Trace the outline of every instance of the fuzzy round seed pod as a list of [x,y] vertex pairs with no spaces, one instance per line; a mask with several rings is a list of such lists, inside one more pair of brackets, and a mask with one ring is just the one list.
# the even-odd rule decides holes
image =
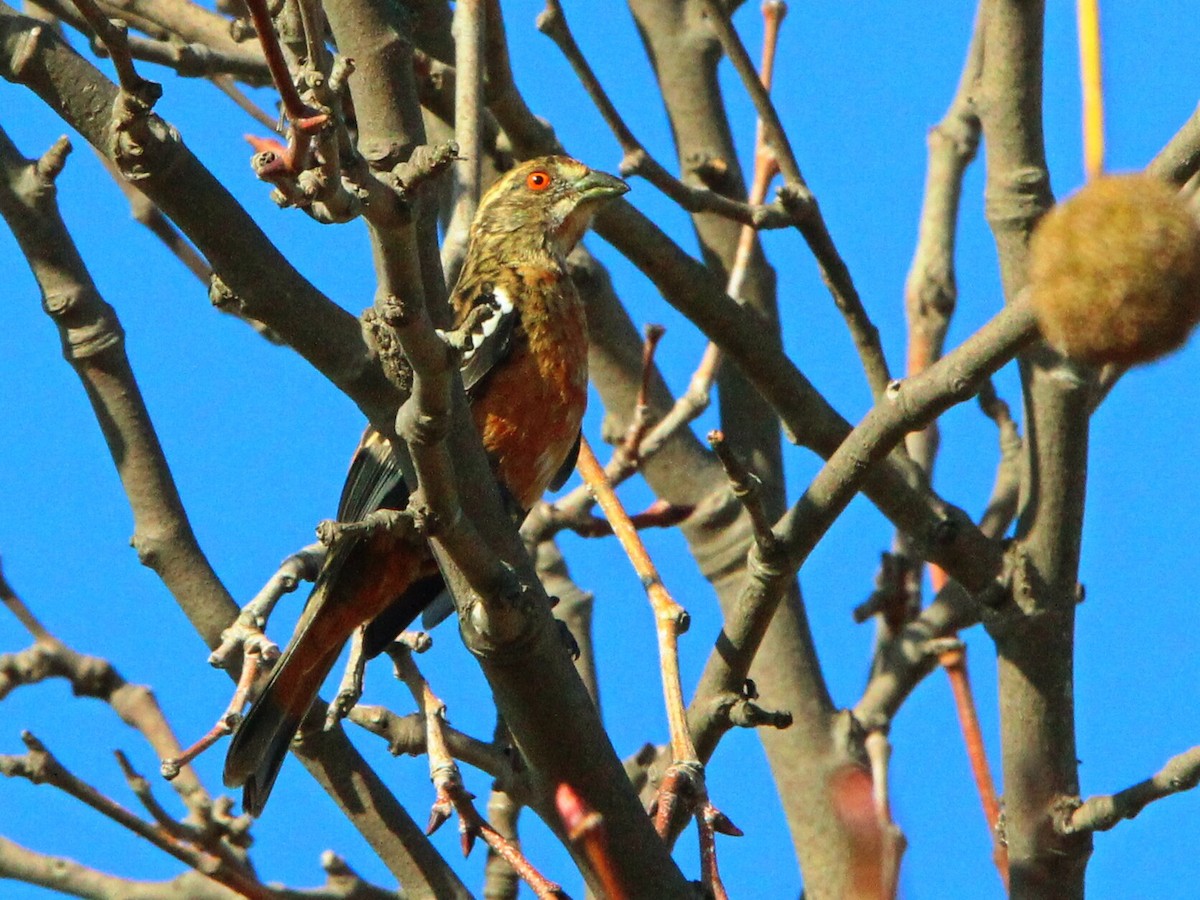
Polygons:
[[1098,178],[1046,214],[1031,237],[1029,285],[1041,331],[1051,345],[1071,359],[1094,364],[1130,364],[1151,361],[1181,346],[1200,319],[1200,226],[1176,191],[1160,180],[1142,173]]

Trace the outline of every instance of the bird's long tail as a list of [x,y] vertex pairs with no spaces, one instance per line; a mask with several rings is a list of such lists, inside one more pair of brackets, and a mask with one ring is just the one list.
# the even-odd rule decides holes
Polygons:
[[311,631],[298,633],[276,664],[262,693],[247,714],[234,735],[226,757],[223,778],[226,787],[243,786],[243,810],[256,817],[261,814],[292,741],[323,682],[338,659],[345,638],[321,641],[310,638]]
[[420,554],[396,552],[390,538],[382,537],[340,547],[326,563],[288,647],[276,663],[263,690],[234,735],[226,757],[223,778],[226,787],[243,786],[243,810],[257,817],[262,811],[294,736],[351,634],[358,627],[376,618],[391,604],[398,603],[405,610],[401,629],[421,611],[421,591],[408,598],[409,588],[418,585],[427,558]]

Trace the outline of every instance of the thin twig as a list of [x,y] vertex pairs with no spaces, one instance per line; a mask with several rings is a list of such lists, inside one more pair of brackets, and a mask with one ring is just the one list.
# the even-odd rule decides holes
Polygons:
[[127,26],[123,20],[109,20],[93,0],[72,0],[94,33],[97,40],[106,51],[112,60],[122,89],[148,105],[152,105],[161,96],[162,90],[160,85],[142,78],[135,69],[129,47]]
[[8,581],[0,566],[0,599],[35,640],[41,642],[53,640],[53,637],[16,593]]
[[232,624],[222,632],[220,644],[209,657],[209,663],[215,667],[226,668],[237,649],[241,648],[244,654],[256,652],[268,661],[278,657],[278,647],[265,638],[264,631],[275,606],[284,594],[294,592],[303,581],[315,581],[325,558],[328,547],[323,543],[316,543],[307,546],[286,558],[256,596],[242,608]]
[[1088,831],[1107,831],[1122,820],[1135,818],[1149,803],[1183,791],[1195,788],[1200,782],[1200,745],[1170,759],[1157,774],[1114,795],[1100,795],[1090,798],[1069,812],[1058,826],[1063,833],[1072,834]]
[[760,495],[762,483],[729,448],[722,431],[714,430],[708,433],[708,442],[724,468],[734,494],[742,503],[749,515],[760,554],[769,558],[777,552],[778,544]]
[[1007,403],[997,394],[990,380],[981,389],[978,400],[982,411],[997,425],[1000,456],[992,492],[984,512],[979,521],[981,531],[993,538],[999,539],[1005,534],[1016,515],[1020,488],[1023,439]]
[[714,830],[729,834],[742,833],[708,801],[704,780],[704,771],[689,730],[679,668],[678,637],[686,631],[690,621],[687,612],[670,595],[629,517],[617,497],[585,437],[581,442],[577,468],[599,503],[641,580],[655,615],[663,689],[669,727],[672,763],[662,781],[656,801],[656,828],[661,837],[667,835],[677,811],[689,811],[695,816],[700,836],[704,881],[716,897],[725,896],[717,870],[713,838]]
[[[129,683],[108,660],[79,653],[63,643],[47,630],[28,608],[0,572],[0,598],[35,639],[34,646],[20,654],[4,655],[0,659],[0,699],[20,684],[32,684],[51,677],[62,677],[70,681],[74,695],[99,699],[108,704],[121,719],[139,732],[159,755],[180,755],[180,745],[152,691],[144,686]],[[174,786],[188,807],[201,819],[207,819],[213,802],[192,769],[183,767],[188,760],[182,760],[173,775],[183,775]]]
[[[233,733],[242,711],[248,701],[250,692],[261,669],[264,656],[261,643],[248,642],[245,646],[241,671],[233,694],[226,708],[207,732],[191,745],[174,756],[164,756],[160,761],[160,772],[165,779],[172,781],[177,777],[183,766],[189,764],[224,737]],[[267,642],[274,650],[274,654],[278,656],[278,646]],[[260,639],[266,642],[265,636]]]
[[874,398],[879,399],[891,379],[877,329],[868,316],[846,265],[835,245],[813,196],[804,180],[773,103],[729,17],[729,13],[720,0],[703,0],[710,21],[722,46],[738,74],[758,113],[767,146],[775,157],[786,182],[780,198],[792,213],[794,224],[801,233],[817,261],[821,276],[849,327],[865,371]]
[[365,625],[355,629],[350,641],[349,657],[343,671],[343,675],[334,698],[327,707],[324,727],[326,731],[333,729],[341,719],[345,718],[361,698],[367,658],[364,645]]
[[676,602],[667,590],[656,568],[629,517],[617,497],[587,439],[582,438],[577,466],[578,470],[607,517],[642,582],[654,613],[659,644],[660,660],[673,757],[678,762],[696,760],[696,753],[687,727],[678,660],[678,636],[687,630],[691,620],[685,609]]
[[294,592],[303,581],[315,581],[328,551],[325,544],[316,542],[287,557],[255,597],[242,608],[232,623],[222,631],[220,644],[209,656],[209,664],[217,668],[231,668],[234,660],[240,660],[241,667],[231,699],[210,729],[190,746],[175,756],[164,756],[161,760],[162,775],[168,779],[174,779],[180,766],[190,762],[234,730],[261,671],[280,656],[279,646],[265,635],[265,629],[275,606],[285,593]]
[[1000,805],[982,737],[982,732],[966,666],[966,647],[957,640],[951,648],[940,653],[937,659],[949,678],[954,696],[955,706],[975,783],[979,794],[993,847],[993,859],[1007,891],[1009,881],[1009,869],[1007,848],[1000,838]]
[[560,3],[556,0],[547,0],[546,6],[537,19],[537,27],[557,44],[620,144],[624,156],[619,170],[624,176],[636,175],[643,177],[688,212],[712,212],[755,229],[785,228],[793,224],[792,215],[781,202],[765,206],[761,200],[743,203],[712,190],[689,185],[673,177],[646,149],[635,137],[602,87],[571,33]]
[[[347,718],[364,729],[385,739],[390,754],[416,756],[427,752],[426,724],[421,714],[400,715],[380,706],[359,703],[351,709]],[[478,769],[499,780],[511,782],[515,776],[511,759],[500,746],[469,736],[446,723],[442,723],[446,746],[453,757]]]
[[275,86],[278,91],[287,116],[294,126],[302,131],[309,131],[324,123],[326,116],[305,103],[297,90],[282,50],[266,0],[244,0],[254,25]]
[[232,100],[238,106],[262,126],[276,133],[280,133],[279,120],[277,116],[272,116],[251,100],[246,95],[238,86],[234,78],[229,75],[218,75],[211,79],[212,83]]
[[426,734],[426,752],[429,758],[430,776],[434,784],[436,795],[426,832],[431,835],[455,812],[459,818],[462,850],[465,856],[469,855],[476,837],[482,837],[491,849],[503,857],[540,898],[562,898],[566,896],[561,887],[545,878],[524,855],[517,844],[502,835],[480,816],[473,803],[474,797],[464,787],[459,769],[450,752],[445,732],[445,704],[433,691],[417,668],[408,648],[394,643],[387,651],[395,666],[396,677],[405,683],[415,700],[424,722]]
[[[903,291],[908,331],[907,376],[917,374],[941,357],[946,335],[958,299],[954,257],[963,175],[977,153],[981,128],[975,105],[979,72],[982,60],[982,5],[976,19],[957,89],[943,117],[928,133],[926,175],[916,244]],[[930,476],[939,438],[935,421],[922,430],[907,436],[906,445],[910,457]]]
[[1093,180],[1103,174],[1105,157],[1101,38],[1098,0],[1077,0],[1077,13],[1081,70],[1083,117],[1083,135],[1085,166],[1085,173],[1088,180]]
[[22,756],[0,756],[0,773],[12,777],[23,777],[35,784],[50,784],[85,804],[199,872],[252,900],[275,900],[275,892],[261,884],[242,863],[234,863],[227,855],[215,855],[208,850],[176,837],[163,827],[147,822],[72,774],[29,731],[21,733],[28,752]]
[[648,391],[651,378],[654,368],[654,357],[659,342],[665,333],[665,328],[657,324],[647,324],[644,329],[642,364],[642,375],[633,414],[624,439],[621,443],[621,448],[628,457],[632,466],[638,467],[642,442],[650,426]]

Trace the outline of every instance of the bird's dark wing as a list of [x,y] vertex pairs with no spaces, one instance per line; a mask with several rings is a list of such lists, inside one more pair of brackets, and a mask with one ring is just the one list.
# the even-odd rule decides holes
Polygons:
[[[369,513],[380,508],[401,509],[407,504],[409,493],[406,478],[406,466],[389,442],[372,427],[368,426],[351,463],[338,505],[337,519],[343,522],[359,521]],[[464,387],[469,393],[480,385],[489,373],[509,355],[519,320],[519,313],[507,293],[484,281],[475,292],[476,296],[465,304],[468,309],[486,303],[494,312],[473,328],[471,348],[463,354],[460,369]],[[568,473],[574,459],[572,455]]]
[[[404,462],[394,451],[391,444],[372,428],[368,427],[351,464],[338,506],[338,520],[344,522],[357,521],[378,508],[403,509],[409,498]],[[475,297],[458,297],[468,310],[480,304],[488,304],[494,312],[473,329],[471,348],[462,356],[461,373],[465,389],[469,392],[480,385],[489,373],[508,356],[520,316],[505,291],[495,289],[491,283],[483,282],[474,290]],[[416,582],[386,610],[369,624],[366,630],[364,648],[368,656],[374,656],[387,646],[424,609],[440,599],[434,621],[440,621],[452,607],[446,600],[444,584],[440,575],[431,575]],[[335,555],[321,575],[322,580],[334,578],[352,552],[348,546]],[[566,474],[573,465],[573,454]]]
[[484,380],[489,372],[509,355],[520,316],[519,312],[506,291],[489,283],[480,284],[478,295],[467,306],[472,308],[485,303],[493,309],[492,315],[484,319],[472,329],[472,345],[463,355],[460,369],[464,387],[469,394]]
[[403,509],[408,502],[409,492],[402,464],[389,442],[372,427],[368,426],[350,465],[338,505],[337,518],[343,522],[357,522],[379,508]]

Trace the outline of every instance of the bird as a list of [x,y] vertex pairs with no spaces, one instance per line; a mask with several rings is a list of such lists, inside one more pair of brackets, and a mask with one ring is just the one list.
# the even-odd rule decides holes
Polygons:
[[[462,270],[450,298],[456,326],[472,323],[459,369],[471,412],[502,494],[524,515],[548,488],[560,488],[575,464],[587,392],[587,329],[585,308],[569,276],[566,259],[602,205],[630,189],[624,181],[564,155],[527,160],[504,173],[481,197],[470,231]],[[362,627],[364,653],[376,656],[445,589],[429,549],[417,549],[384,532],[365,537],[346,537],[330,549],[291,639],[234,734],[224,763],[224,785],[243,790],[243,810],[254,816],[261,815],[294,735],[348,639]],[[338,507],[338,521],[354,522],[376,509],[404,509],[410,492],[399,456],[386,438],[368,425],[351,463]],[[471,314],[485,303],[492,315]]]

